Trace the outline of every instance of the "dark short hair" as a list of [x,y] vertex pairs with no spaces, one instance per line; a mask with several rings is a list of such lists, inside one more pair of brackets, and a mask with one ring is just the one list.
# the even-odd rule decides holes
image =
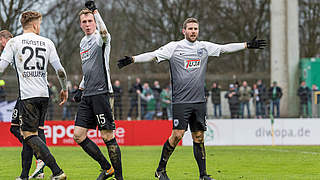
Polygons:
[[187,18],[184,22],[183,25],[183,29],[186,29],[187,24],[190,23],[195,23],[199,24],[198,20],[195,18],[189,17],[191,18]]
[[42,14],[38,12],[34,11],[26,11],[22,13],[20,21],[22,25],[23,28],[29,25],[32,21],[41,19],[42,18]]

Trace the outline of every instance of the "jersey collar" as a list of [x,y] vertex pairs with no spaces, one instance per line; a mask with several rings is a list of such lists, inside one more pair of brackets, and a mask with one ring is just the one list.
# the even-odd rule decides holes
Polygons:
[[199,41],[191,42],[186,39],[182,40],[187,44],[191,46],[197,45],[195,44]]

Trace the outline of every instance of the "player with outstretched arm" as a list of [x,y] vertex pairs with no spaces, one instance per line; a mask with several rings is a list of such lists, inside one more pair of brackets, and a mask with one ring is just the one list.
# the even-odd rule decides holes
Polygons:
[[200,176],[199,180],[214,180],[206,173],[206,156],[204,142],[204,131],[206,131],[206,108],[204,88],[205,86],[205,75],[207,64],[208,56],[220,56],[221,54],[230,53],[246,49],[262,49],[266,44],[265,40],[256,40],[256,38],[248,42],[240,43],[233,43],[221,45],[205,41],[198,41],[199,25],[198,20],[194,18],[189,18],[184,21],[182,32],[185,37],[183,40],[171,42],[152,52],[145,53],[131,57],[126,56],[125,58],[118,60],[118,67],[121,68],[132,63],[148,62],[153,60],[159,63],[163,61],[168,61],[170,68],[172,92],[173,124],[173,130],[171,135],[163,146],[162,152],[158,168],[156,170],[155,177],[161,180],[169,180],[166,171],[166,165],[169,158],[177,145],[182,138],[189,125],[191,130],[193,141],[193,150],[194,156],[198,165]]

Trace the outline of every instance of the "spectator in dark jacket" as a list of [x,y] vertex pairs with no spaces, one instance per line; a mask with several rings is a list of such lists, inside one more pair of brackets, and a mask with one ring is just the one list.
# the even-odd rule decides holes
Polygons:
[[122,97],[123,91],[121,87],[119,79],[118,81],[117,79],[114,83],[113,87],[114,95],[114,108],[113,110],[114,114],[114,118],[118,120],[122,120]]
[[231,115],[231,118],[238,118],[239,116],[239,95],[237,91],[236,92],[235,87],[232,83],[231,85],[230,83],[229,90],[225,95],[225,99],[226,98],[228,99],[229,107]]
[[222,113],[221,112],[221,90],[217,83],[215,81],[212,85],[211,94],[211,98],[213,106],[214,113],[214,117],[217,118],[219,117],[220,118]]
[[136,116],[138,116],[138,96],[137,92],[140,91],[141,93],[143,89],[141,84],[140,83],[140,78],[136,78],[136,81],[129,90],[130,102],[130,108],[128,114],[128,118],[126,119],[131,120],[131,117],[133,109],[135,108]]
[[277,83],[278,82],[274,81],[272,87],[270,87],[268,91],[268,95],[270,100],[270,105],[271,111],[274,117],[275,113],[273,112],[276,110],[274,110],[276,107],[277,112],[275,117],[280,117],[280,100],[283,94],[282,95],[282,90],[278,85],[277,87]]
[[300,100],[300,117],[308,117],[309,115],[309,111],[308,104],[311,99],[311,89],[307,86],[306,85],[305,81],[302,81],[299,88],[298,87],[297,95],[299,96]]

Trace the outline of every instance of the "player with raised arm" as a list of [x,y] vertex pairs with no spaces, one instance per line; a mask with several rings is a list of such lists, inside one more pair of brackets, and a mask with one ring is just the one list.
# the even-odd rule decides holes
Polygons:
[[206,108],[204,88],[205,86],[205,75],[207,64],[208,56],[218,56],[225,53],[231,53],[249,48],[256,49],[262,49],[266,44],[264,40],[256,40],[256,38],[248,42],[242,43],[232,43],[224,45],[220,45],[205,41],[197,41],[199,30],[199,24],[197,19],[193,18],[189,18],[184,21],[182,32],[185,37],[183,40],[171,42],[165,45],[157,50],[131,57],[126,57],[118,61],[118,67],[121,68],[132,63],[146,62],[154,60],[159,63],[166,60],[169,62],[171,76],[173,113],[173,130],[171,135],[163,146],[161,157],[158,168],[155,173],[155,177],[161,180],[169,180],[166,171],[166,165],[169,158],[173,152],[176,146],[182,138],[189,125],[191,130],[193,141],[193,148],[194,156],[198,165],[200,176],[199,180],[214,180],[206,173],[206,158],[204,142],[204,131],[206,131]]
[[[23,163],[31,161],[33,152],[50,168],[53,174],[51,177],[52,180],[62,180],[66,179],[66,175],[57,164],[55,159],[44,142],[39,136],[38,129],[45,124],[44,123],[47,111],[49,96],[47,77],[47,68],[48,62],[53,66],[56,72],[62,88],[60,95],[62,101],[60,105],[64,104],[67,100],[68,94],[66,87],[66,83],[67,77],[64,69],[61,64],[54,45],[52,41],[39,35],[42,16],[39,12],[31,11],[22,12],[20,23],[21,22],[23,29],[23,34],[10,39],[7,43],[0,58],[0,76],[10,63],[14,65],[17,74],[19,87],[19,101],[18,105],[20,130],[23,137],[23,149],[27,149],[31,147],[32,150],[22,150],[22,161]],[[24,175],[17,178],[18,179],[28,179],[28,171]]]
[[[15,106],[13,110],[11,124],[10,131],[22,144],[23,142],[23,136],[21,135],[19,121],[19,110],[18,112],[19,97],[16,102]],[[36,159],[36,168],[35,170],[29,178],[43,179],[44,178],[44,174],[43,170],[45,166],[44,162],[36,156],[35,152],[34,155]],[[3,30],[1,31],[0,32],[0,55],[6,44],[11,38],[13,38],[12,34],[8,31],[7,30]],[[31,167],[32,162],[32,158],[22,158],[23,161],[22,166],[23,164],[22,171],[20,177],[26,177],[28,174]],[[30,146],[23,146],[22,153],[23,157],[25,157],[29,155],[32,157],[32,153],[33,151]],[[39,126],[38,133],[39,137],[46,143],[46,141],[44,133],[44,126]]]
[[[110,95],[113,91],[112,86],[109,69],[109,58],[111,37],[93,1],[87,1],[85,4],[86,8],[79,13],[80,22],[80,26],[85,35],[80,43],[80,54],[82,62],[83,78],[79,86],[79,89],[74,98],[76,102],[80,102],[75,122],[74,139],[88,155],[98,162],[101,167],[102,171],[96,180],[104,180],[114,175],[116,180],[123,180],[121,160],[121,152],[114,135],[115,125],[111,108]],[[87,137],[88,129],[96,129],[97,126],[106,145],[108,150],[109,156],[112,166],[109,163],[97,145]]]

